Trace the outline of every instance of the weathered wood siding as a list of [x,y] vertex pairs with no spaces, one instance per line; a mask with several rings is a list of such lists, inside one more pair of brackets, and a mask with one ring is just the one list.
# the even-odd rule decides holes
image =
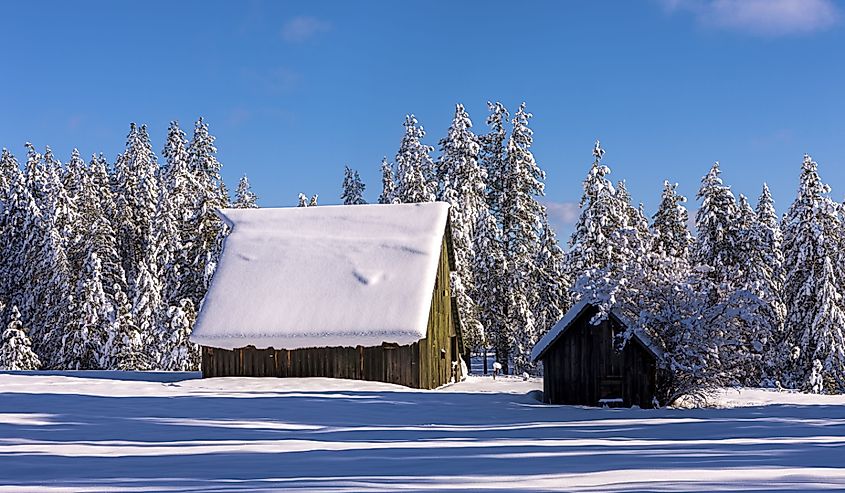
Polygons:
[[461,350],[452,307],[449,279],[451,260],[451,248],[448,229],[441,247],[441,253],[430,311],[426,338],[410,345],[384,344],[372,347],[326,347],[289,350],[281,349],[257,349],[251,346],[233,350],[208,347],[202,347],[201,369],[204,377],[233,376],[277,377],[326,377],[378,381],[397,384],[415,388],[434,388],[448,383],[451,379],[460,377],[460,365],[451,365],[456,361]]
[[654,357],[635,339],[630,340],[620,352],[616,347],[615,335],[622,332],[625,328],[613,316],[596,326],[588,323],[597,311],[593,308],[585,311],[546,352],[542,360],[544,369],[544,400],[548,403],[597,406],[601,399],[622,399],[622,405],[628,407],[635,405],[645,408],[653,407],[652,400],[655,395],[656,365]]

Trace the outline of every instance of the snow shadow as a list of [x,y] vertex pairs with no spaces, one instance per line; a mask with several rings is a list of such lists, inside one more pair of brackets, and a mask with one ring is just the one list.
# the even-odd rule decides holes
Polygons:
[[796,491],[845,485],[845,407],[833,405],[795,406],[780,405],[728,409],[672,410],[599,409],[543,405],[527,395],[480,393],[395,391],[249,392],[236,396],[194,395],[110,396],[75,394],[5,392],[0,391],[0,484],[17,490],[50,486],[83,489],[102,487],[111,490],[142,488],[178,491],[241,491],[277,488],[308,490],[437,490],[462,487],[520,490],[617,491],[653,489],[658,485],[689,491],[745,491],[754,489]]

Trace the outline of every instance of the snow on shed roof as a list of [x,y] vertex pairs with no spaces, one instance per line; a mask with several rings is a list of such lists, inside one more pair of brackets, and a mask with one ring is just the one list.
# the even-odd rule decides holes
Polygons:
[[[541,358],[548,348],[561,337],[577,318],[585,311],[596,305],[587,299],[582,299],[571,307],[566,313],[538,342],[533,349],[531,355],[532,361],[536,361]],[[615,307],[610,310],[610,314],[615,317],[618,321],[627,327],[632,329],[633,335],[645,348],[650,353],[659,360],[663,358],[663,351],[655,341],[648,335],[644,329],[635,325]]]
[[307,207],[300,208],[224,209],[220,214],[233,229],[225,241],[220,261],[198,317],[191,340],[200,345],[231,349],[246,347],[286,349],[339,346],[374,346],[386,342],[406,345],[426,337],[427,324],[448,213],[448,203],[438,203]]

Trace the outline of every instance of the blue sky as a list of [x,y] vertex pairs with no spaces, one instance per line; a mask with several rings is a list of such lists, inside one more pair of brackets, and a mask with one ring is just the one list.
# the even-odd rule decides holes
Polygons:
[[500,100],[513,110],[523,99],[534,114],[535,156],[547,173],[547,199],[562,230],[572,218],[595,138],[601,138],[615,179],[625,178],[633,197],[654,212],[664,179],[680,182],[680,190],[693,200],[700,178],[718,158],[728,185],[756,199],[763,181],[768,181],[782,212],[795,193],[802,154],[812,153],[838,201],[845,196],[845,4],[830,0],[659,0],[636,2],[375,2],[106,2],[3,2],[0,7],[4,27],[0,53],[0,143],[22,158],[26,141],[49,146],[64,160],[76,146],[85,154],[103,150],[111,161],[123,146],[129,122],[147,123],[159,152],[169,120],[178,119],[187,131],[198,116],[205,116],[216,136],[225,179],[232,185],[246,172],[265,206],[294,205],[298,192],[320,193],[321,203],[337,203],[344,164],[358,169],[368,186],[368,199],[378,196],[380,157],[396,154],[405,113],[415,113],[435,146],[447,128],[457,102],[465,103],[479,131],[483,131],[487,100]]

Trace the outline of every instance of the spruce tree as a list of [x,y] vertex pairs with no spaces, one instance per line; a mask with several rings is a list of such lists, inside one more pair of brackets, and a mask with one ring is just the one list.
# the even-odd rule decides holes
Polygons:
[[168,336],[162,356],[163,369],[170,371],[198,371],[200,364],[200,358],[199,347],[190,341],[191,330],[196,316],[194,308],[190,300],[185,299],[177,306],[170,306],[167,311],[168,327]]
[[208,126],[201,117],[196,123],[192,139],[188,148],[188,164],[199,185],[198,194],[195,198],[195,221],[193,229],[195,240],[187,249],[192,268],[185,276],[185,282],[189,289],[180,297],[190,299],[195,306],[199,306],[218,261],[224,233],[224,226],[216,211],[228,206],[228,195],[220,175],[221,165],[216,156],[217,150],[214,144],[215,139],[209,132]]
[[31,343],[26,330],[23,326],[20,313],[16,306],[12,306],[9,323],[0,336],[0,370],[36,370],[41,367],[41,363],[37,355],[32,351]]
[[235,200],[232,205],[232,206],[236,208],[246,209],[259,208],[257,203],[258,197],[252,190],[248,179],[246,175],[243,175],[239,181],[236,191]]
[[804,155],[798,195],[786,213],[782,224],[785,279],[783,292],[787,313],[785,324],[785,341],[791,349],[791,366],[786,383],[791,386],[807,387],[814,375],[813,369],[816,361],[821,362],[821,370],[814,372],[825,382],[824,389],[830,392],[845,392],[845,368],[843,364],[845,346],[843,342],[841,305],[842,301],[842,272],[837,264],[839,243],[838,235],[842,228],[836,205],[829,197],[830,188],[820,180],[816,164],[809,155]]
[[610,168],[601,162],[605,152],[597,140],[593,150],[594,160],[582,186],[583,194],[580,203],[581,212],[569,242],[570,250],[568,254],[567,269],[573,282],[577,281],[578,276],[591,269],[614,268],[621,265],[628,256],[612,238],[620,231],[628,228],[631,215],[630,204],[626,202],[625,196],[621,197],[606,176],[610,173]]
[[683,260],[687,260],[692,239],[688,227],[688,213],[686,207],[681,205],[687,201],[685,197],[677,193],[677,183],[673,184],[668,181],[664,181],[660,204],[657,211],[653,217],[652,229],[653,239],[653,250],[660,254],[674,257]]
[[344,205],[354,205],[367,204],[363,197],[364,190],[366,188],[357,171],[345,166],[342,188],[341,199]]
[[407,115],[404,125],[405,131],[396,156],[397,172],[397,187],[396,194],[399,201],[403,203],[430,202],[435,200],[435,193],[436,183],[434,179],[433,161],[430,154],[433,150],[431,146],[425,145],[420,141],[425,135],[424,127],[418,126],[415,115]]
[[767,185],[765,183],[755,211],[757,222],[755,236],[757,247],[757,255],[754,262],[749,265],[748,276],[749,282],[758,286],[758,295],[765,304],[765,312],[771,332],[768,353],[765,359],[764,372],[769,384],[783,380],[783,372],[788,366],[789,349],[785,343],[784,324],[786,316],[786,307],[783,301],[784,271],[783,236],[781,232],[779,219],[775,211],[774,202]]
[[539,247],[536,252],[534,263],[535,267],[533,284],[538,294],[533,310],[536,321],[539,336],[544,335],[564,314],[568,307],[567,298],[567,292],[570,282],[565,273],[566,256],[559,244],[554,231],[549,223],[545,207],[542,207],[540,219],[540,228]]
[[396,185],[394,179],[393,166],[390,164],[385,156],[382,161],[381,165],[382,179],[382,191],[379,197],[378,203],[383,204],[393,203],[397,200],[396,195]]
[[438,191],[438,199],[450,204],[450,221],[452,241],[454,249],[455,270],[452,274],[452,286],[456,300],[465,343],[472,348],[478,348],[483,344],[484,336],[475,299],[477,255],[485,254],[474,249],[475,227],[489,212],[486,200],[486,171],[478,164],[479,140],[471,130],[472,123],[462,104],[457,104],[455,115],[445,138],[440,141],[441,156],[437,163]]
[[736,248],[739,232],[737,225],[738,210],[735,198],[729,187],[724,185],[720,176],[721,172],[718,160],[702,179],[697,198],[702,201],[696,216],[696,224],[697,234],[693,260],[696,265],[707,266],[711,271],[710,277],[716,282],[729,282],[732,287],[736,285],[737,268],[739,261]]
[[497,352],[503,367],[507,371],[506,356],[514,349],[514,360],[517,371],[531,368],[530,353],[538,337],[537,323],[531,310],[535,303],[536,292],[529,288],[534,267],[533,255],[539,243],[538,224],[542,209],[536,198],[543,194],[545,174],[537,164],[530,149],[533,142],[533,132],[529,127],[529,121],[532,115],[526,111],[524,102],[516,112],[512,121],[512,131],[508,141],[505,165],[503,210],[502,211],[504,252],[507,262],[505,283],[508,303],[507,314],[508,326],[513,332],[510,338],[498,341]]
[[59,366],[64,369],[109,369],[110,355],[103,353],[114,322],[113,308],[106,297],[102,280],[102,266],[94,248],[89,247],[80,278],[76,286],[71,320],[61,342]]

